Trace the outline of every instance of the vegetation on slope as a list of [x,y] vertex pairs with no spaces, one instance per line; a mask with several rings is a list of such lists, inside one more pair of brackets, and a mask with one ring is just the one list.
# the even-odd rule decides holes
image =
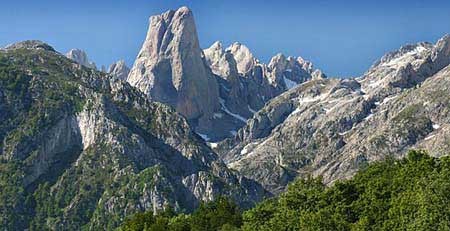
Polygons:
[[214,195],[225,194],[241,201],[240,205],[249,205],[265,192],[256,183],[238,177],[226,167],[198,136],[193,133],[185,119],[172,108],[163,104],[149,101],[145,95],[124,82],[113,80],[109,75],[82,66],[66,58],[44,43],[37,41],[25,41],[0,50],[0,230],[111,230],[120,225],[129,214],[170,205],[177,211],[190,212],[198,206],[198,202]]
[[410,151],[405,159],[401,160],[388,159],[382,162],[374,163],[362,170],[353,178],[349,180],[337,182],[332,187],[326,187],[319,178],[300,179],[290,184],[286,192],[276,198],[269,199],[260,203],[252,209],[241,213],[238,207],[228,200],[221,198],[216,201],[203,205],[191,215],[181,214],[176,215],[169,211],[154,216],[150,213],[137,214],[130,218],[122,225],[121,230],[450,230],[450,157],[435,158],[428,156],[424,151]]

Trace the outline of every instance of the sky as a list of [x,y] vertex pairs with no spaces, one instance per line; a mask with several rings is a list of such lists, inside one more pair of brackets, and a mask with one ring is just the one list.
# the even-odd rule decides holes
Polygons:
[[19,0],[0,0],[1,5],[0,22],[0,46],[28,39],[37,39],[47,42],[57,50],[64,53],[73,48],[79,48],[85,50],[91,60],[100,65],[108,66],[121,58],[131,67],[141,47],[146,35],[150,16],[183,6],[188,6],[193,11],[202,48],[206,48],[219,39],[226,46],[237,41],[248,46],[254,55],[263,62],[268,62],[272,56],[282,53],[288,56],[300,56],[311,61],[329,76],[338,77],[355,77],[361,75],[378,59],[387,52],[397,49],[402,45],[424,41],[435,42],[446,33],[450,33],[450,1],[434,0],[387,0],[369,1],[339,0],[331,1],[315,0],[279,1],[231,0],[224,1],[214,0],[192,1],[170,0],[96,0],[59,1],[51,0],[29,1]]

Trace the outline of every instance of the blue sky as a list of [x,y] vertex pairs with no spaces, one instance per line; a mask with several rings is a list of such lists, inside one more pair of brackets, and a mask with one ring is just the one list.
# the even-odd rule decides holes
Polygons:
[[221,1],[217,0],[189,1],[126,0],[118,1],[95,0],[61,1],[42,0],[38,1],[9,0],[0,0],[2,11],[0,15],[0,46],[26,39],[38,39],[47,42],[61,52],[65,52],[71,48],[80,48],[86,50],[90,58],[98,64],[107,66],[115,60],[124,59],[131,66],[146,35],[149,16],[185,5],[193,10],[196,20],[201,46],[205,48],[218,39],[226,45],[236,41],[246,44],[259,59],[266,62],[274,55],[280,52],[288,55],[301,56],[312,61],[329,75],[343,77],[360,75],[377,59],[385,53],[404,44],[425,41],[434,42],[445,34],[450,32],[450,1],[431,0],[427,1],[412,0],[402,1],[389,0],[369,1],[338,0],[334,1],[291,1],[283,0],[273,1],[235,0]]

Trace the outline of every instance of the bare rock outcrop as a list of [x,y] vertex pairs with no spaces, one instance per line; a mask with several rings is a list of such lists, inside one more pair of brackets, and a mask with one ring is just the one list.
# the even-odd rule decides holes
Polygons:
[[115,63],[111,64],[108,70],[108,73],[114,77],[115,79],[119,79],[125,81],[126,81],[130,71],[130,69],[126,64],[124,60],[120,60]]
[[183,7],[175,11],[169,11],[163,14],[150,17],[150,25],[146,39],[138,56],[128,77],[128,82],[142,91],[151,99],[155,101],[166,103],[175,107],[178,112],[185,116],[196,129],[200,132],[207,130],[211,125],[211,120],[215,111],[220,108],[217,82],[214,76],[202,57],[202,51],[199,45],[193,14],[187,7]]
[[90,68],[97,69],[95,63],[90,61],[85,51],[78,49],[71,49],[67,54],[66,52],[66,57],[74,61],[79,64]]

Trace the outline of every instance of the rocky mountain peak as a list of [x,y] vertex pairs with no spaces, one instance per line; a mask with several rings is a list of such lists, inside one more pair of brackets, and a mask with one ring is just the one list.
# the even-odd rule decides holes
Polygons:
[[312,63],[301,64],[292,57],[287,58],[280,54],[268,65],[259,62],[245,45],[236,42],[225,49],[221,42],[216,42],[210,47],[204,50],[200,48],[193,14],[188,8],[184,7],[175,11],[171,10],[159,15],[150,17],[150,24],[146,38],[128,77],[127,81],[147,95],[150,99],[170,105],[187,118],[189,123],[202,138],[207,141],[217,141],[235,134],[238,129],[259,109],[270,99],[295,86],[312,78]]
[[96,66],[94,62],[89,61],[88,57],[85,51],[78,49],[71,49],[67,54],[66,52],[66,57],[72,60],[81,65],[91,68],[96,69]]
[[211,71],[202,57],[203,55],[199,43],[193,14],[187,7],[183,7],[175,11],[169,11],[160,15],[150,17],[150,24],[146,38],[127,80],[132,85],[136,87],[146,94],[150,99],[168,104],[174,106],[176,110],[186,117],[197,129],[202,130],[209,124],[214,112],[219,109],[219,100],[217,83]]
[[231,81],[231,80],[235,81],[238,75],[238,71],[236,62],[233,56],[229,51],[225,51],[223,47],[221,42],[217,41],[207,49],[203,50],[205,59],[207,63],[210,67],[213,73],[223,78]]
[[437,41],[435,45],[431,56],[431,60],[437,65],[434,69],[438,70],[446,66],[450,61],[450,35],[448,34],[447,34]]
[[287,59],[286,58],[283,54],[279,53],[278,54],[271,58],[270,63],[269,61],[268,67],[271,69],[282,68],[284,69],[287,63]]
[[312,73],[314,70],[312,62],[305,60],[301,57],[297,57],[297,62],[303,67],[301,68],[305,70],[309,73]]
[[433,47],[433,45],[425,42],[414,44],[410,44],[400,47],[398,50],[390,52],[386,54],[370,68],[373,69],[381,66],[384,67],[398,67],[414,61],[415,60],[425,57],[429,53]]
[[422,82],[427,78],[435,74],[450,63],[450,59],[449,36],[444,36],[435,45],[427,42],[421,42],[414,44],[409,44],[401,47],[397,50],[388,53],[379,60],[358,80],[361,85],[361,90],[366,93],[366,99],[385,97],[411,87]]
[[[338,179],[351,177],[357,169],[369,162],[380,160],[390,155],[400,159],[407,149],[427,147],[436,155],[442,155],[442,151],[448,148],[447,140],[449,136],[448,121],[448,111],[441,109],[448,106],[449,99],[445,93],[448,89],[450,72],[450,36],[445,36],[434,45],[430,43],[419,43],[405,46],[384,56],[361,77],[353,79],[325,79],[320,70],[311,71],[312,80],[300,85],[273,98],[248,120],[246,125],[238,131],[234,139],[228,139],[218,144],[216,149],[231,168],[241,172],[263,184],[270,191],[276,193],[290,181],[298,177],[304,177],[304,173],[323,176],[324,181],[330,183]],[[297,65],[314,68],[306,61],[298,57]],[[282,59],[276,56],[273,63]],[[265,165],[269,170],[260,168]],[[283,75],[287,76],[289,72],[285,71]]]
[[268,69],[271,73],[267,75],[268,79],[271,84],[277,85],[282,81],[284,77],[283,72],[287,70],[288,61],[287,61],[285,56],[283,54],[279,53],[278,54],[271,58],[271,59],[268,65]]
[[449,51],[450,41],[450,34],[447,34],[445,35],[436,42],[435,46],[438,50],[442,50],[444,49],[448,52],[450,53]]
[[223,45],[220,41],[217,41],[213,43],[208,49],[213,50],[220,50],[222,52],[226,51],[224,50]]
[[227,48],[227,51],[230,51],[236,61],[237,65],[238,72],[245,75],[246,74],[254,67],[257,62],[257,61],[253,55],[250,51],[249,48],[242,44],[237,42],[236,42],[231,45],[231,46]]
[[[148,57],[156,57],[163,54],[170,48],[177,48],[177,51],[181,51],[187,53],[195,52],[199,56],[200,52],[199,44],[193,14],[188,7],[182,7],[175,11],[170,10],[160,15],[155,15],[150,17],[150,27],[143,48],[147,48],[141,51],[139,56],[144,55]],[[178,44],[184,46],[174,46]]]
[[[2,177],[17,175],[12,181],[1,180],[0,204],[5,204],[9,195],[32,199],[35,203],[14,203],[7,208],[1,207],[2,214],[11,214],[16,217],[29,215],[28,211],[33,211],[38,219],[20,220],[20,224],[5,227],[4,216],[0,220],[2,229],[17,230],[35,229],[39,230],[56,229],[79,230],[83,227],[93,230],[114,230],[128,216],[136,212],[147,211],[157,212],[169,206],[178,211],[192,211],[200,202],[213,200],[221,195],[232,197],[241,205],[250,205],[264,196],[265,192],[258,184],[229,170],[212,150],[193,131],[184,117],[168,106],[157,102],[152,102],[141,92],[124,81],[116,81],[103,72],[81,67],[62,55],[40,49],[0,50],[0,63],[2,74],[0,81],[0,143],[0,157]],[[40,209],[44,205],[52,205],[51,213]],[[20,83],[21,88],[11,87],[12,83]],[[47,121],[44,123],[35,123],[35,121]],[[64,203],[59,195],[64,195]],[[38,58],[38,62],[29,62]],[[48,224],[48,219],[55,219]]]
[[268,68],[268,72],[267,77],[270,83],[276,86],[279,85],[285,86],[285,89],[290,89],[298,84],[310,79],[313,78],[313,72],[315,78],[327,78],[320,70],[315,70],[311,62],[307,61],[300,57],[296,58],[290,56],[286,58],[286,56],[280,53],[272,57],[272,58],[267,66]]
[[311,73],[312,79],[323,79],[328,77],[319,69],[316,70],[312,72],[314,73]]
[[115,63],[111,64],[108,70],[108,73],[112,75],[114,78],[122,80],[126,80],[129,74],[130,70],[130,69],[126,64],[124,60],[120,60]]
[[12,44],[5,47],[5,49],[28,49],[40,49],[49,51],[56,52],[54,48],[47,44],[41,41],[37,40],[27,40],[25,41],[24,41]]

